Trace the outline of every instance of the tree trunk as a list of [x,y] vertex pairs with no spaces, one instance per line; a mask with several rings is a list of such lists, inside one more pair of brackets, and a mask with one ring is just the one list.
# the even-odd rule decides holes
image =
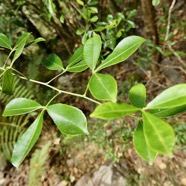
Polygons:
[[[155,18],[156,18],[155,10],[152,4],[152,0],[141,0],[141,4],[143,15],[144,22],[145,26],[145,30],[144,34],[145,38],[146,38],[151,40],[155,46],[159,45],[159,39],[157,27]],[[153,75],[157,76],[158,74],[158,67],[157,63],[159,62],[161,56],[160,55],[158,52],[155,52],[151,59],[153,63],[152,64],[151,68],[152,74]]]

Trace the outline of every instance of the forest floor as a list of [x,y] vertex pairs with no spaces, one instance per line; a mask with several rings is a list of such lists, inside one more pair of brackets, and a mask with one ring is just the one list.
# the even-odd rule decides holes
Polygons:
[[[166,120],[173,126],[177,136],[177,142],[173,153],[173,157],[158,156],[154,163],[150,165],[139,157],[135,152],[132,141],[132,135],[136,125],[134,120],[128,117],[123,119],[106,122],[89,118],[88,125],[90,135],[70,138],[60,135],[49,119],[44,124],[44,129],[40,139],[36,146],[20,167],[16,169],[2,157],[0,157],[0,186],[85,186],[109,186],[102,178],[107,179],[111,177],[110,186],[119,186],[116,183],[117,178],[123,180],[123,185],[130,186],[186,186],[186,115],[183,114]],[[127,101],[126,96],[131,86],[138,82],[144,83],[147,89],[148,101],[155,97],[157,94],[165,89],[178,83],[186,83],[185,65],[184,67],[175,56],[171,55],[164,56],[159,64],[159,70],[157,75],[152,75],[148,64],[145,63],[141,64],[137,63],[139,58],[128,59],[124,65],[122,64],[107,70],[116,78],[119,83],[118,92],[118,101]],[[186,52],[186,39],[181,40],[185,34],[185,28],[181,25],[186,17],[183,10],[181,12],[177,11],[177,15],[180,19],[175,22],[178,26],[174,26],[173,35],[172,39],[175,43],[174,50]],[[68,88],[75,92],[81,89],[89,72],[85,72],[79,76],[78,74],[65,76]],[[83,100],[73,98],[68,96],[65,96],[59,101],[77,105],[88,117],[94,106]],[[103,176],[97,176],[97,180],[95,179],[96,171],[104,167]],[[88,179],[93,181],[82,184],[78,183],[84,175],[84,180]],[[110,168],[112,169],[110,175],[104,176],[105,172]],[[182,56],[182,60],[186,62],[186,56]],[[65,79],[61,79],[58,83],[60,87],[60,83]],[[35,153],[35,160],[33,155]],[[179,25],[182,30],[180,31]]]

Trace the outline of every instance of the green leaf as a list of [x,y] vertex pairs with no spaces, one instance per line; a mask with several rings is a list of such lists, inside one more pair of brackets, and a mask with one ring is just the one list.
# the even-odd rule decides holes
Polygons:
[[172,151],[175,143],[175,135],[173,130],[171,126],[167,123],[161,119],[156,117],[151,114],[147,112],[143,112],[143,114],[144,132],[145,138],[151,149],[160,153],[170,156],[172,155]]
[[156,157],[157,156],[157,152],[151,150],[145,138],[143,128],[143,124],[141,120],[138,124],[138,125],[134,133],[133,137],[133,141],[134,147],[139,156],[150,163],[151,165],[152,163]]
[[16,52],[15,50],[14,56],[12,62],[12,63],[16,60],[18,59],[22,52],[26,44],[27,39],[28,39],[31,34],[32,33],[26,33],[22,34],[22,35],[18,40],[14,48],[15,48]]
[[23,33],[19,38],[14,47],[15,49],[21,46],[26,43],[27,39],[30,37],[31,33],[25,32],[27,33]]
[[46,41],[44,38],[40,37],[33,40],[33,41],[25,45],[25,48],[31,46],[29,45],[37,44],[37,43]]
[[47,4],[50,15],[53,16],[55,13],[55,3],[54,5],[53,0],[49,0],[47,1],[48,3]]
[[98,13],[98,9],[95,7],[90,7],[91,13],[94,14]]
[[41,112],[36,119],[29,127],[24,133],[18,140],[14,147],[11,161],[12,163],[15,167],[19,167],[20,165],[28,154],[38,139],[40,135],[42,129],[43,119],[43,112]]
[[87,127],[87,123],[86,118],[83,113],[82,111],[75,107],[59,103],[59,104],[50,105],[47,109],[48,113],[54,122],[61,133],[68,135],[79,135],[88,134]]
[[63,24],[65,20],[65,17],[62,13],[60,17],[60,22]]
[[107,120],[109,120],[121,118],[125,116],[130,115],[134,113],[139,111],[140,109],[133,106],[129,105],[125,103],[120,103],[106,102],[108,103],[104,103],[98,106],[90,116],[93,117],[99,118]]
[[146,89],[144,85],[142,84],[138,84],[134,86],[130,89],[129,94],[129,99],[133,105],[137,107],[142,108],[145,106],[146,98]]
[[87,69],[88,68],[87,63],[83,60],[80,61],[75,64],[70,66],[67,70],[69,72],[81,72]]
[[100,55],[102,44],[102,42],[100,36],[96,34],[94,34],[94,36],[86,41],[84,46],[84,50],[83,55],[84,53],[84,59],[88,66],[91,70],[94,70],[98,61]]
[[0,33],[0,47],[9,48],[7,49],[12,49],[11,44],[7,36],[2,33]]
[[77,35],[83,35],[81,34],[85,33],[86,30],[85,30],[81,28],[79,28],[76,32]]
[[8,69],[4,72],[3,77],[2,88],[2,92],[8,95],[13,95],[14,91],[14,77],[12,73],[12,70],[10,69]]
[[16,98],[12,100],[6,105],[4,112],[3,111],[3,115],[4,117],[9,116],[21,115],[24,114],[32,112],[41,108],[43,107],[38,103],[36,101],[24,98]]
[[140,46],[145,40],[144,38],[137,36],[131,36],[124,38],[116,47],[110,55],[104,60],[103,61],[100,65],[99,67],[98,65],[97,71],[105,68],[109,66],[111,66],[119,63],[122,62],[132,55]]
[[89,82],[89,89],[94,98],[98,99],[99,100],[109,100],[113,102],[116,102],[117,96],[117,83],[115,79],[110,75],[100,74],[101,73],[97,73],[93,74]]
[[146,108],[151,110],[149,111],[153,113],[153,114],[159,117],[166,117],[174,115],[184,111],[186,111],[186,84],[178,84],[167,89],[161,93],[154,99],[149,103],[148,104]]
[[87,69],[88,68],[87,64],[83,59],[83,48],[85,47],[81,46],[74,52],[74,53],[70,60],[69,59],[69,63],[67,67],[66,66],[67,71],[72,72],[81,72]]
[[94,16],[89,20],[94,23],[95,22],[98,20],[98,16],[94,15],[96,16]]
[[160,0],[152,0],[152,2],[153,6],[157,6],[160,2]]
[[45,59],[42,63],[42,65],[46,67],[47,69],[52,70],[60,70],[64,69],[63,66],[61,59],[55,54],[51,53],[53,54],[51,54],[46,58],[48,59]]
[[79,46],[81,47],[77,48],[73,55],[70,59],[68,63],[67,70],[69,66],[70,67],[77,63],[83,59],[83,51],[84,47],[83,46]]
[[85,3],[81,0],[76,0],[76,1],[78,4],[83,6],[84,4]]

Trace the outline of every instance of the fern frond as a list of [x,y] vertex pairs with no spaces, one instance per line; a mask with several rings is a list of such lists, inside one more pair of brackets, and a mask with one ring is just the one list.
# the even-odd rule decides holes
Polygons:
[[48,157],[48,151],[51,145],[51,142],[49,142],[41,149],[36,149],[32,156],[30,163],[29,177],[29,181],[28,186],[34,186],[32,185],[42,186],[41,179],[42,174],[45,170],[45,167],[46,161]]
[[[4,118],[0,117],[0,154],[2,153],[5,155],[6,159],[10,161],[13,148],[14,145],[18,139],[22,134],[25,130],[24,126],[29,122],[30,115],[25,115],[27,116],[17,116]],[[0,102],[2,106],[5,106],[11,100],[15,98],[21,97],[25,97],[26,98],[31,99],[34,97],[32,91],[27,89],[25,85],[24,86],[18,78],[16,78],[15,81],[15,85],[16,89],[15,90],[14,95],[10,96],[7,95],[2,93],[0,95]]]

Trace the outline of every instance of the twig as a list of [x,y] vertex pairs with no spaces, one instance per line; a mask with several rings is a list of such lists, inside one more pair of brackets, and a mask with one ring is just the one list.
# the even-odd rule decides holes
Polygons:
[[173,0],[171,6],[170,5],[168,16],[168,20],[166,32],[165,41],[168,41],[169,34],[170,30],[171,18],[171,14],[173,9],[176,2],[176,0]]
[[176,0],[173,0],[169,9],[168,16],[168,21],[166,29],[165,42],[166,42],[169,49],[174,55],[183,66],[186,67],[185,63],[184,62],[178,54],[176,51],[175,53],[175,51],[172,47],[168,42],[170,30],[171,21],[171,17],[172,11],[176,2]]

